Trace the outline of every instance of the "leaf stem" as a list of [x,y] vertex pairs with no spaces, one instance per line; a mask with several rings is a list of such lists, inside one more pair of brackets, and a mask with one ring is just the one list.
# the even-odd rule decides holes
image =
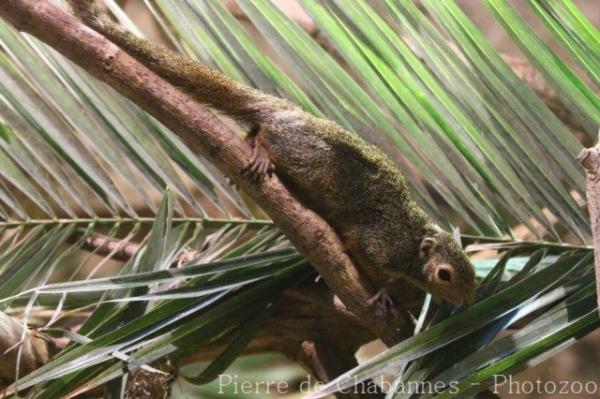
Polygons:
[[[62,225],[70,225],[75,224],[79,225],[100,224],[106,224],[110,225],[121,224],[151,224],[155,222],[155,217],[118,217],[73,218],[34,219],[0,221],[0,228],[23,227],[31,227],[43,225],[51,226]],[[179,217],[173,217],[172,223],[184,223],[201,224],[205,227],[222,227],[228,225],[245,225],[252,228],[257,228],[274,225],[272,221],[261,219],[235,219],[213,218]]]

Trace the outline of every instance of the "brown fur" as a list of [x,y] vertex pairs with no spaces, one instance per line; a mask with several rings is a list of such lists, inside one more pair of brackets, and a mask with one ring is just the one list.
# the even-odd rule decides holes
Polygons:
[[[411,198],[405,179],[395,165],[382,151],[330,121],[314,117],[294,104],[243,85],[196,61],[183,57],[137,37],[115,23],[105,14],[101,12],[93,0],[70,0],[76,14],[91,27],[108,38],[172,84],[179,87],[200,101],[236,119],[247,126],[260,126],[260,142],[284,183],[304,204],[318,213],[335,229],[345,244],[353,260],[366,270],[383,269],[388,275],[405,277],[421,287],[457,304],[473,297],[474,273],[471,264],[457,242],[447,233],[440,230]],[[451,285],[439,280],[435,275],[439,265],[450,265],[453,272]],[[432,238],[434,245],[424,255],[420,250],[424,238]]]

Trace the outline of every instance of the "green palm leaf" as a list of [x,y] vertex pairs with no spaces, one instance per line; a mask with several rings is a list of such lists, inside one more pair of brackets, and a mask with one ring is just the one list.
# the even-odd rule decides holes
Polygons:
[[[459,311],[442,307],[432,323],[427,323],[428,306],[419,317],[419,333],[341,377],[340,381],[371,378],[393,365],[404,367],[394,386],[427,381],[457,382],[458,392],[448,387],[440,396],[473,394],[489,385],[493,374],[517,372],[563,349],[599,325],[594,297],[588,217],[576,200],[585,194],[584,175],[575,157],[583,146],[560,118],[516,74],[453,0],[414,3],[410,0],[301,0],[301,5],[328,41],[328,51],[269,0],[238,1],[239,6],[273,52],[266,52],[220,1],[214,0],[145,1],[175,48],[261,90],[291,99],[315,115],[329,117],[352,132],[382,147],[405,173],[415,200],[447,229],[460,223],[464,242],[499,250],[500,258],[477,262],[477,275],[483,277],[476,305]],[[125,366],[150,368],[149,363],[166,356],[177,359],[244,326],[250,326],[198,379],[205,383],[229,365],[249,341],[279,295],[312,271],[276,228],[230,186],[211,164],[190,151],[180,139],[157,121],[35,39],[20,34],[0,20],[0,308],[21,308],[25,325],[35,308],[55,309],[51,324],[82,306],[91,313],[76,335],[55,328],[54,333],[73,340],[57,358],[17,381],[16,389],[34,388],[35,396],[51,398],[83,391],[123,377]],[[560,58],[504,0],[482,0],[590,138],[596,134],[600,120],[599,80],[600,34],[570,0],[528,0],[529,6],[570,58]],[[107,253],[98,248],[57,281],[52,278],[100,233],[115,246]],[[139,243],[137,252],[110,276],[101,276],[109,259],[130,242]],[[535,313],[535,318],[507,338],[491,341],[501,331]],[[524,243],[512,238],[514,226],[526,226],[537,240]],[[123,24],[139,32],[114,0],[105,3]],[[170,267],[191,250],[196,258],[178,269]],[[578,244],[561,243],[565,230],[580,239]],[[313,397],[335,392],[337,379]],[[391,392],[388,397],[411,397]]]

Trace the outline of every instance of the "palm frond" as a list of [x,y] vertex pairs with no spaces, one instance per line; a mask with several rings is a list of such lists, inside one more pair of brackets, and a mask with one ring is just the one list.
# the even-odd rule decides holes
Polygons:
[[[410,0],[299,1],[327,42],[325,47],[269,0],[237,2],[272,52],[265,52],[220,0],[145,1],[175,48],[261,90],[291,99],[316,115],[325,116],[383,148],[405,173],[415,199],[443,226],[462,225],[464,243],[476,249],[496,249],[503,257],[476,262],[480,278],[478,303],[464,311],[442,307],[430,322],[425,308],[419,320],[422,331],[326,386],[315,398],[348,386],[347,382],[370,378],[393,366],[403,365],[393,387],[429,381],[457,382],[457,392],[449,384],[441,396],[473,394],[489,385],[491,375],[516,372],[554,354],[599,325],[595,308],[588,219],[578,199],[584,196],[584,177],[575,157],[583,146],[570,129],[516,73],[453,0],[414,3]],[[312,272],[276,228],[229,186],[215,168],[192,152],[167,128],[35,39],[19,34],[0,20],[0,308],[21,308],[25,325],[34,306],[54,308],[53,324],[68,312],[90,311],[77,336],[55,328],[54,332],[74,342],[49,363],[17,381],[18,390],[34,387],[36,396],[51,398],[83,391],[123,376],[127,367],[145,367],[168,354],[174,360],[243,326],[257,326],[280,293]],[[588,137],[595,136],[600,118],[598,63],[600,34],[570,0],[531,0],[527,3],[571,59],[557,55],[504,0],[482,1],[551,87]],[[97,248],[60,282],[50,282],[51,276],[99,231],[116,245],[106,254]],[[199,377],[204,383],[232,361],[256,329],[249,328]],[[139,249],[112,277],[97,277],[116,252],[130,241],[140,242]],[[524,242],[512,238],[514,225],[526,226],[537,239]],[[122,23],[139,32],[115,1],[105,3]],[[183,252],[194,250],[197,258],[178,269],[170,268]],[[519,320],[526,326],[506,338],[491,340]],[[565,230],[580,239],[581,244],[561,243]],[[387,397],[410,397],[409,393],[390,392]]]
[[[583,194],[583,175],[574,157],[582,147],[564,125],[530,89],[516,76],[453,2],[435,2],[425,5],[429,13],[446,32],[437,31],[428,18],[409,1],[341,4],[335,1],[302,1],[303,5],[343,58],[343,66],[269,1],[240,2],[241,7],[291,70],[290,76],[305,76],[303,91],[324,114],[350,129],[381,145],[399,162],[412,185],[414,195],[444,224],[448,223],[447,211],[433,201],[429,190],[439,193],[460,219],[476,231],[491,234],[507,233],[515,221],[529,226],[535,232],[557,236],[550,214],[583,238],[587,235],[588,223],[584,213],[572,197],[572,192]],[[250,70],[254,76],[272,76],[271,65],[249,60],[247,54],[258,52],[219,1],[190,2],[180,5],[157,1],[155,6],[164,18],[161,24],[186,39],[187,48],[195,49],[195,56],[216,66],[227,65],[226,70],[260,87],[260,77],[246,78],[243,73]],[[299,100],[281,85],[261,87],[265,90]],[[201,27],[202,35],[187,35],[184,26]],[[532,219],[544,226],[543,232],[531,225]],[[454,50],[450,44],[446,31],[456,43]],[[315,107],[301,100],[310,111]]]

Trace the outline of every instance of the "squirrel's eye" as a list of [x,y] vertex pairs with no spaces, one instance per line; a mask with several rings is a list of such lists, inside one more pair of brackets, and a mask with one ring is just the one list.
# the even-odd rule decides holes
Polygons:
[[447,265],[441,265],[437,267],[436,276],[439,282],[450,283],[452,282],[453,274],[453,270],[451,266]]
[[445,281],[450,282],[451,280],[451,274],[447,270],[441,269],[438,271],[438,275],[439,279]]

